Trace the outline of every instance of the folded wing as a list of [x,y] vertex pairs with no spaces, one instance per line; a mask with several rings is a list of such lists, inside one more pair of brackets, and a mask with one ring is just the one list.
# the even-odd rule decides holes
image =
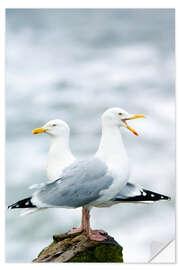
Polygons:
[[107,166],[103,162],[96,158],[92,158],[87,160],[75,162],[63,171],[61,178],[54,181],[43,186],[34,193],[31,200],[33,204],[40,208],[45,207],[60,207],[75,208],[81,206],[83,206],[95,201],[101,197],[100,192],[107,189],[112,184],[113,180],[112,176],[108,173]]

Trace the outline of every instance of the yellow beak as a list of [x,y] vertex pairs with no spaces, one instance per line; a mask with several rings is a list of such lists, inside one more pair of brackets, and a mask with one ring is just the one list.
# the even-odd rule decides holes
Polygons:
[[45,129],[41,127],[42,128],[37,128],[32,131],[33,134],[43,133],[46,132],[46,129]]
[[125,120],[130,120],[140,118],[145,118],[145,116],[143,115],[135,115]]
[[123,120],[122,120],[126,127],[126,128],[130,130],[134,135],[138,136],[140,135],[125,122],[128,120],[130,120],[140,118],[145,118],[145,116],[143,115],[134,115],[131,117],[127,118]]

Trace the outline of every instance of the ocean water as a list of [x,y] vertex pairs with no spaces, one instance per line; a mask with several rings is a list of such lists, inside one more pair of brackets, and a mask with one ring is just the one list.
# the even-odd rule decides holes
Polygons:
[[[147,262],[151,254],[151,246],[153,242],[166,243],[175,237],[175,212],[174,208],[175,192],[175,62],[174,39],[174,9],[68,9],[7,9],[6,14],[6,160],[6,199],[8,205],[31,194],[30,185],[43,182],[47,180],[45,169],[49,142],[47,134],[32,135],[31,131],[50,120],[59,118],[67,121],[71,128],[71,147],[74,154],[80,158],[85,158],[94,154],[98,147],[101,131],[100,116],[106,108],[117,106],[136,114],[144,114],[148,118],[132,121],[131,126],[141,134],[138,138],[127,130],[123,130],[123,136],[131,164],[131,181],[138,183],[151,190],[171,196],[173,200],[147,205],[130,204],[119,205],[103,209],[92,209],[92,228],[102,228],[115,238],[124,248],[123,252],[125,262]],[[6,262],[31,262],[46,245],[51,242],[53,234],[65,232],[79,225],[82,210],[50,209],[32,215],[19,217],[20,210],[7,211],[6,226]]]

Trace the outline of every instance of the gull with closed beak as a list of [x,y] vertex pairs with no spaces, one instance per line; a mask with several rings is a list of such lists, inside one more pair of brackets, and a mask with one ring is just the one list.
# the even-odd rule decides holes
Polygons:
[[[61,207],[62,208],[72,208],[83,207],[82,223],[80,229],[74,229],[69,233],[73,233],[77,231],[86,230],[91,240],[101,241],[107,238],[103,230],[92,230],[90,227],[90,211],[92,207],[107,207],[120,202],[152,202],[162,200],[169,200],[168,196],[163,195],[143,189],[137,185],[128,182],[129,178],[129,164],[127,154],[123,142],[121,134],[121,129],[126,128],[138,137],[138,133],[127,124],[127,121],[138,118],[143,118],[143,115],[133,115],[120,108],[112,108],[105,111],[102,116],[102,134],[99,147],[94,157],[79,161],[73,161],[70,165],[65,167],[60,174],[57,179],[52,176],[54,180],[50,182],[42,184],[41,186],[36,188],[35,192],[29,197],[9,206],[10,209],[25,208],[32,208],[36,209]],[[44,131],[46,128],[43,127],[41,132],[46,132],[50,135],[53,129]],[[38,128],[33,133],[39,133]]]

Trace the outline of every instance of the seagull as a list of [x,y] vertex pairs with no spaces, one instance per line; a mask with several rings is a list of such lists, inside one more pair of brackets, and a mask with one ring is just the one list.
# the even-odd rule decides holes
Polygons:
[[[51,120],[41,127],[35,129],[31,132],[34,134],[44,133],[49,135],[51,140],[50,150],[48,154],[47,169],[47,176],[49,180],[58,179],[64,168],[73,163],[77,159],[73,155],[70,149],[69,142],[70,128],[66,122],[58,119],[54,120]],[[144,189],[139,185],[128,182],[125,186],[121,191],[121,192],[116,195],[116,197],[98,206],[99,207],[106,207],[114,205],[118,203],[127,202],[148,203],[156,201],[163,199],[158,193],[154,193],[150,191]],[[84,214],[86,209],[82,209],[82,220],[80,228],[76,228],[72,229],[69,233],[74,233],[82,231],[84,227],[83,223],[84,221]],[[27,209],[22,215],[28,214],[36,211],[40,209]],[[138,137],[138,134],[128,126],[128,129],[134,134]],[[37,187],[37,185],[32,185],[31,188]],[[125,123],[125,124],[127,128],[127,124]]]
[[[129,176],[129,164],[127,154],[122,139],[121,132],[122,128],[126,128],[131,131],[134,135],[138,136],[138,133],[129,126],[126,121],[139,118],[144,118],[144,116],[131,114],[120,108],[111,108],[104,112],[102,116],[102,134],[99,148],[94,157],[79,161],[75,161],[64,169],[60,174],[58,179],[45,183],[38,187],[36,189],[32,196],[19,201],[16,203],[9,206],[10,209],[21,208],[33,208],[38,209],[55,207],[72,208],[83,207],[82,223],[80,230],[85,230],[88,234],[90,239],[97,241],[103,241],[107,236],[105,235],[103,230],[92,230],[90,226],[90,211],[92,207],[107,207],[120,202],[140,202],[164,200],[171,199],[167,196],[163,195],[143,189],[137,185],[128,182]],[[80,229],[73,229],[71,234]]]
[[68,166],[76,160],[71,151],[69,144],[70,129],[68,125],[65,121],[58,119],[55,120],[52,120],[47,122],[46,124],[39,128],[34,129],[32,132],[34,134],[44,133],[48,134],[51,140],[50,148],[49,151],[48,156],[46,173],[49,180],[57,180],[64,168]]
[[[71,151],[69,144],[70,129],[68,124],[64,121],[59,119],[54,119],[56,120],[51,120],[46,123],[42,127],[34,129],[32,132],[34,134],[44,133],[49,135],[51,141],[50,146],[50,150],[49,148],[47,163],[46,172],[48,180],[52,181],[53,180],[58,179],[64,168],[68,166],[76,160]],[[20,215],[22,216],[33,213],[38,212],[39,210],[43,210],[47,208],[44,208],[38,209],[26,208]],[[38,187],[41,187],[41,184],[34,184],[29,187],[30,189],[34,189]]]

